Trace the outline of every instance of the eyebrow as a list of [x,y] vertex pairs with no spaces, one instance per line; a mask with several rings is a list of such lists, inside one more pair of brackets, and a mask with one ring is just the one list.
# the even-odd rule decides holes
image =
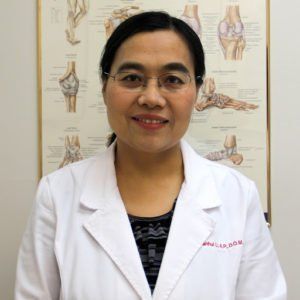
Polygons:
[[[183,72],[189,74],[189,71],[185,65],[181,63],[175,62],[171,63],[169,63],[165,65],[161,68],[164,71],[178,71]],[[117,68],[117,73],[120,72],[125,71],[129,69],[134,69],[140,71],[145,71],[146,68],[141,64],[140,63],[132,62],[126,62],[119,66],[118,70]]]
[[175,63],[170,63],[165,65],[162,69],[166,71],[178,71],[183,72],[189,74],[189,70],[181,63],[179,63],[173,62]]
[[129,69],[134,69],[140,71],[144,71],[145,69],[145,67],[141,64],[133,62],[126,62],[119,66],[118,70],[117,68],[117,73],[120,72],[125,71]]

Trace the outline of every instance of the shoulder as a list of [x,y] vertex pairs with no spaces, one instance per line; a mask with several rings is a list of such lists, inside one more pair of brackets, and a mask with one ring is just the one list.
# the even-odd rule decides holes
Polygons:
[[183,141],[182,143],[182,147],[184,159],[184,162],[187,166],[187,170],[191,172],[195,176],[199,176],[204,172],[208,177],[208,174],[212,176],[211,179],[215,180],[218,185],[223,185],[223,186],[227,184],[234,185],[234,184],[246,187],[253,184],[253,181],[235,169],[207,159],[198,154],[187,142]]
[[192,193],[198,200],[202,207],[210,208],[211,207],[221,206],[221,210],[225,210],[229,209],[238,213],[246,212],[253,201],[259,205],[259,197],[254,182],[236,170],[213,161],[210,161],[202,157],[190,146],[186,142],[182,146],[185,172],[185,178],[187,185]]
[[61,186],[65,186],[66,184],[71,182],[76,183],[74,182],[79,183],[83,181],[86,173],[90,168],[93,165],[100,160],[101,162],[101,158],[104,154],[100,154],[95,156],[67,165],[62,168],[48,174],[42,178],[42,181],[47,181],[50,186],[54,185],[57,187]]
[[82,192],[91,180],[97,181],[97,185],[102,186],[103,184],[104,178],[108,177],[107,172],[111,164],[113,164],[112,149],[107,149],[107,150],[92,157],[81,161],[70,164],[47,175],[42,178],[40,182],[38,192],[48,193],[48,198],[51,198],[55,206],[59,206],[63,203],[74,202],[79,202]]

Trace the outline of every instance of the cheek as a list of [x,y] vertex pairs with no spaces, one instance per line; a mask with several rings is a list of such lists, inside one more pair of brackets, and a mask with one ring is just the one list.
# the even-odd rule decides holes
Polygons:
[[110,125],[113,125],[111,124],[116,117],[118,108],[116,101],[113,99],[116,99],[115,93],[111,90],[108,88],[103,92],[103,96],[104,102],[106,106],[107,115]]
[[118,123],[123,122],[126,118],[130,105],[128,97],[114,88],[109,88],[109,86],[103,94],[104,101],[106,106],[108,118],[110,122]]
[[191,93],[182,99],[181,100],[180,104],[177,110],[182,119],[189,119],[192,113],[197,99],[196,98],[196,93]]
[[107,111],[110,112],[117,110],[119,107],[120,109],[120,105],[118,105],[118,102],[121,103],[121,102],[117,100],[120,99],[120,95],[121,96],[116,89],[110,88],[110,85],[108,84],[106,89],[104,93],[103,94],[104,101],[106,106],[107,106]]
[[176,114],[174,120],[174,129],[179,133],[177,134],[183,135],[187,130],[189,126],[192,113],[194,107],[194,103],[193,99],[189,99],[191,100],[185,100],[181,105],[177,107]]

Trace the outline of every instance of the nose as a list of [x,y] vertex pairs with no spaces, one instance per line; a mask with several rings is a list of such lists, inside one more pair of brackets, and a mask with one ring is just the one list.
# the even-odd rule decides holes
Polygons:
[[153,80],[148,80],[147,85],[145,86],[138,99],[138,104],[142,106],[148,106],[149,108],[160,107],[164,107],[166,104],[166,100],[162,95],[160,88],[156,79],[153,78]]

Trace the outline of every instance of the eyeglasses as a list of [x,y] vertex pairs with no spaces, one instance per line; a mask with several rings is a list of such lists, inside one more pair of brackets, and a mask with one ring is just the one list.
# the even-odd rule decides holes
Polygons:
[[134,92],[141,91],[146,87],[149,79],[156,79],[159,87],[168,92],[175,92],[183,90],[187,88],[191,82],[191,77],[186,73],[178,71],[173,72],[165,73],[157,77],[146,77],[144,74],[132,72],[120,72],[114,75],[105,72],[103,73],[114,79],[115,82],[120,86],[124,88]]

